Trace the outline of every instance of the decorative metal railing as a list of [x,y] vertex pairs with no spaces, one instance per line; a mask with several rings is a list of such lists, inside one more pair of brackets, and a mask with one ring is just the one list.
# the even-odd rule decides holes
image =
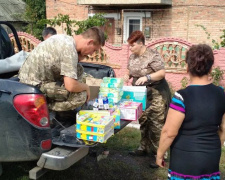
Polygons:
[[165,64],[165,68],[167,72],[175,72],[173,73],[180,72],[185,72],[186,74],[186,65],[185,58],[187,50],[191,47],[192,44],[188,42],[181,39],[175,38],[164,38],[153,41],[147,45],[147,46],[158,51],[160,53],[164,60]]

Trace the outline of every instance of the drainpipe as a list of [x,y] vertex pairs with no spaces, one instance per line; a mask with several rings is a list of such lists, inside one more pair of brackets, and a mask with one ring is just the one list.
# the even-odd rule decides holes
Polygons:
[[124,27],[124,9],[122,9],[121,12],[121,25],[122,39],[122,43],[123,45],[123,41]]

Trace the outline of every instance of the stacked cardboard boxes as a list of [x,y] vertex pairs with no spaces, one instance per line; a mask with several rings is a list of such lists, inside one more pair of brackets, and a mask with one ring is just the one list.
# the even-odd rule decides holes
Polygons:
[[77,138],[85,140],[98,142],[102,143],[108,141],[106,140],[114,134],[114,120],[109,111],[97,111],[85,110],[81,110],[77,115],[77,119],[76,130]]

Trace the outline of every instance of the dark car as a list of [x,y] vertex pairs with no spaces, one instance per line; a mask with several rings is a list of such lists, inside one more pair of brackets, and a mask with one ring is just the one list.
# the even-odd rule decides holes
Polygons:
[[[20,83],[18,78],[13,76],[19,72],[14,70],[11,72],[0,73],[0,143],[0,176],[2,173],[2,168],[1,163],[6,162],[26,161],[37,160],[37,166],[31,170],[29,174],[31,179],[37,179],[46,169],[57,170],[62,170],[66,169],[82,158],[87,155],[91,145],[87,145],[82,141],[76,138],[75,125],[65,128],[60,131],[60,135],[54,136],[52,133],[54,129],[50,128],[50,122],[54,117],[50,117],[47,107],[47,103],[45,98],[41,91],[36,87]],[[0,21],[0,58],[2,62],[6,59],[12,57],[14,54],[13,46],[7,34],[2,25],[7,25],[12,31],[16,40],[19,50],[22,50],[16,31],[13,26],[8,23]],[[113,69],[107,66],[88,64],[90,63],[82,63],[86,72],[91,74],[94,76],[98,75],[98,79],[106,76],[115,76]],[[122,129],[128,122],[122,122]]]

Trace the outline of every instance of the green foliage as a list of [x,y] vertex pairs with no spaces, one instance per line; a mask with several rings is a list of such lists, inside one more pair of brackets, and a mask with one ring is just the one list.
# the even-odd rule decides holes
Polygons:
[[70,20],[70,19],[69,15],[58,14],[58,15],[53,18],[55,19],[43,19],[38,22],[40,24],[49,24],[49,25],[54,27],[57,26],[64,26],[64,25],[67,27],[63,28],[66,32],[68,35],[72,35],[72,31],[73,27],[76,22],[75,20]]
[[224,33],[220,36],[221,41],[220,42],[216,42],[214,39],[212,40],[214,47],[213,45],[213,49],[220,49],[221,47],[225,47],[225,28],[222,32]]
[[186,88],[189,83],[189,81],[187,77],[183,77],[181,81],[181,83],[182,89]]
[[123,151],[136,149],[140,140],[141,136],[140,131],[135,128],[131,128],[127,127],[121,131],[116,134],[111,138],[110,137],[106,144],[101,144],[100,146],[104,147],[102,148],[107,148],[113,150],[118,150]]
[[217,85],[218,87],[220,84],[220,82],[223,78],[224,70],[221,70],[220,67],[216,67],[214,68],[213,68],[212,72],[210,74],[212,78],[213,82],[213,84]]
[[25,28],[25,31],[33,35],[39,39],[42,39],[42,32],[46,25],[47,24],[54,27],[57,26],[62,26],[65,31],[68,35],[76,34],[80,34],[89,28],[95,26],[104,26],[107,21],[104,17],[103,14],[95,14],[94,16],[82,21],[71,20],[69,16],[69,15],[58,14],[54,19],[46,19],[46,7],[45,0],[22,0],[26,3],[26,7],[25,18],[29,23]]
[[221,46],[221,47],[225,47],[225,30],[224,28],[223,33],[220,37],[220,39],[223,41],[220,42]]
[[[212,48],[215,49],[220,49],[221,47],[225,47],[225,28],[222,32],[224,33],[220,36],[221,41],[219,42],[217,42],[217,41],[213,39],[211,40],[213,45]],[[208,32],[206,28],[202,25],[198,25],[198,24],[194,26],[201,27],[206,34],[207,35],[207,39],[210,39],[211,33]]]
[[[223,78],[224,70],[221,70],[220,67],[215,67],[212,69],[212,73],[211,71],[210,75],[212,79],[213,84],[214,84],[218,86],[220,85],[220,81],[224,79]],[[189,83],[189,81],[187,77],[183,77],[181,81],[182,89],[186,88]]]
[[76,22],[76,26],[79,28],[73,32],[75,32],[75,34],[80,34],[89,28],[95,26],[100,26],[98,27],[104,26],[107,21],[104,17],[103,14],[95,14],[94,16],[90,17],[86,20],[82,21],[78,21]]
[[42,19],[46,19],[46,7],[45,0],[23,0],[26,4],[26,11],[24,17],[26,21],[28,21],[29,24],[24,28],[26,32],[31,34],[38,38],[38,39],[42,39],[42,32],[46,25],[38,23],[37,22]]
[[201,27],[207,36],[207,39],[210,39],[211,34],[207,31],[206,27],[205,27],[202,25],[197,24],[197,25],[194,26]]
[[169,81],[168,83],[171,95],[173,97],[176,91],[173,87],[171,83]]
[[80,34],[89,28],[95,26],[100,26],[98,27],[104,26],[107,21],[104,17],[103,14],[96,14],[92,17],[88,17],[88,19],[82,21],[70,20],[69,15],[58,14],[54,19],[44,19],[38,22],[41,24],[49,24],[49,25],[54,27],[57,26],[64,26],[65,24],[64,30],[68,35],[77,34],[77,35]]

